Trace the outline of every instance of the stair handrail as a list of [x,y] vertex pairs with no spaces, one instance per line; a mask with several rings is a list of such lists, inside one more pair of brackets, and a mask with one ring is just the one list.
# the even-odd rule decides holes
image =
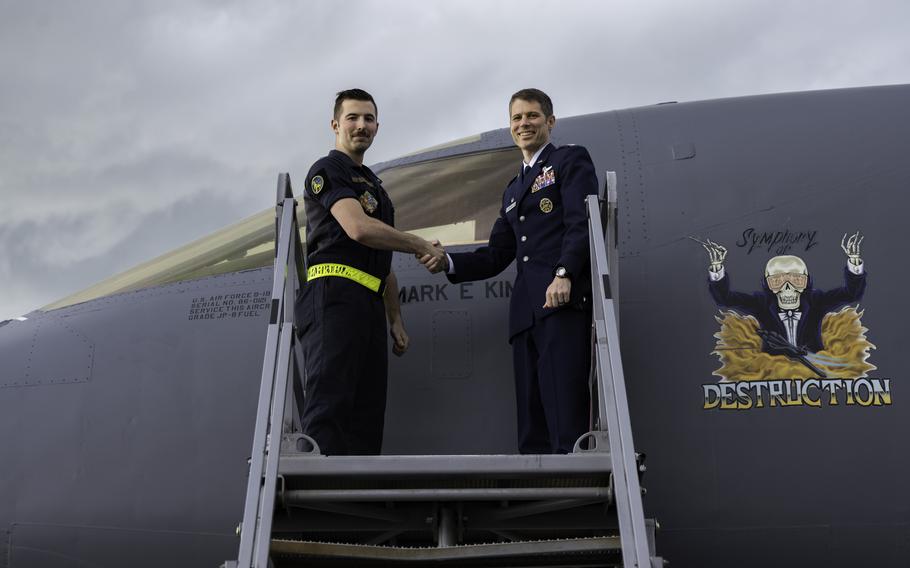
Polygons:
[[275,254],[270,309],[250,463],[243,520],[239,528],[240,542],[237,563],[229,562],[224,566],[236,566],[240,568],[269,568],[269,553],[283,424],[289,385],[295,364],[295,350],[294,303],[301,282],[305,277],[305,261],[296,212],[297,203],[293,196],[289,174],[281,173],[278,177]]
[[607,430],[612,463],[613,490],[619,524],[623,562],[626,567],[644,568],[652,566],[647,539],[636,456],[634,446],[620,350],[617,308],[615,292],[618,283],[615,272],[618,265],[618,250],[616,240],[617,197],[615,172],[606,172],[606,207],[613,231],[606,236],[601,218],[603,196],[591,195],[586,198],[590,246],[593,310],[594,356],[592,363],[595,369],[597,385],[597,405],[599,428]]

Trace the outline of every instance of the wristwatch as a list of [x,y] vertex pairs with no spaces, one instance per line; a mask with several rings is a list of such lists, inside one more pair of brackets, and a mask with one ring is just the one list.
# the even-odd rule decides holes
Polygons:
[[567,270],[564,266],[558,266],[554,269],[553,274],[554,276],[560,278],[571,278]]

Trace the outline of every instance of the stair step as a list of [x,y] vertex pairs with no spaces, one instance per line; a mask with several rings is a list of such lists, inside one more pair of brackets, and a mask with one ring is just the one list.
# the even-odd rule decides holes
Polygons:
[[272,540],[270,551],[277,568],[300,565],[315,566],[350,565],[353,561],[359,566],[386,566],[404,564],[408,566],[568,566],[608,566],[621,564],[619,536],[601,536],[597,537],[491,543],[437,547],[403,547],[310,541]]

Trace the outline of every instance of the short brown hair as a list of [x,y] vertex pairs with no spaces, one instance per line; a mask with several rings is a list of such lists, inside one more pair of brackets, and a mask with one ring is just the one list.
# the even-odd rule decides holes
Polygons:
[[352,100],[367,101],[372,103],[378,116],[378,108],[372,96],[367,92],[361,89],[349,89],[347,90],[343,90],[337,93],[334,106],[333,115],[336,120],[339,118],[339,114],[344,100]]
[[509,104],[510,113],[513,102],[517,99],[539,103],[546,118],[553,115],[553,105],[549,96],[541,90],[533,88],[527,88],[518,91],[512,95]]

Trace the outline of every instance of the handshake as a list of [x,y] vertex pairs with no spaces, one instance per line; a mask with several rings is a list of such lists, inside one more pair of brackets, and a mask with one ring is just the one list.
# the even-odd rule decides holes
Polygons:
[[426,246],[423,251],[415,253],[415,257],[430,273],[434,274],[440,272],[444,272],[448,270],[448,259],[444,249],[437,239],[432,241],[425,241]]

